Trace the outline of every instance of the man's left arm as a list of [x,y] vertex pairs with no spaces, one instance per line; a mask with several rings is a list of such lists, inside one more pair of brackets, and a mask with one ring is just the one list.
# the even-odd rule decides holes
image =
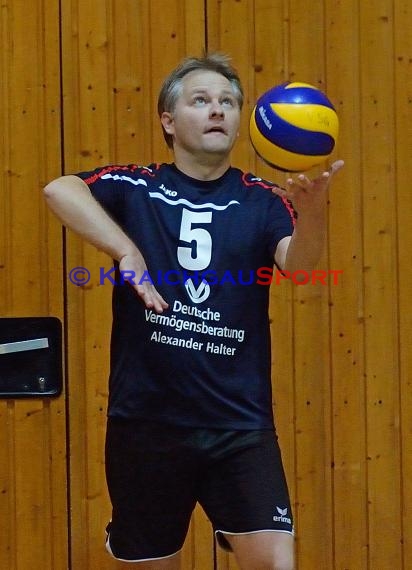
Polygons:
[[292,273],[299,270],[304,271],[310,271],[314,269],[320,258],[323,250],[326,232],[326,212],[329,187],[334,174],[343,166],[344,162],[340,160],[333,163],[329,170],[324,172],[318,177],[312,180],[303,174],[299,175],[296,180],[292,178],[287,179],[287,189],[276,188],[272,191],[291,202],[297,214],[293,234],[280,240],[275,253],[275,262],[279,268]]

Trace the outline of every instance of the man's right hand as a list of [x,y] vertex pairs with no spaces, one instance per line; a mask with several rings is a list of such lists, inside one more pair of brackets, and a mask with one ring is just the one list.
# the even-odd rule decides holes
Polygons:
[[158,292],[149,276],[148,270],[144,259],[140,252],[136,248],[136,252],[124,255],[119,262],[119,269],[127,282],[129,274],[131,277],[130,284],[135,290],[147,308],[154,309],[156,313],[161,313],[168,308],[168,304]]

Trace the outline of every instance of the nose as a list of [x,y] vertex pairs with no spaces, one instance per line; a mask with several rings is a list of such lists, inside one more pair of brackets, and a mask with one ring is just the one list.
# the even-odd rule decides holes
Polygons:
[[210,108],[210,117],[213,118],[223,118],[224,116],[224,111],[222,105],[217,101],[213,101]]

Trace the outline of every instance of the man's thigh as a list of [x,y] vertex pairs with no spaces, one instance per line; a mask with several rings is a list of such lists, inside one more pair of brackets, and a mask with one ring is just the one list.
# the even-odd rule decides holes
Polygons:
[[189,524],[191,514],[196,502],[195,487],[197,466],[189,445],[185,445],[184,432],[179,429],[148,422],[109,419],[106,442],[106,471],[108,488],[112,504],[112,519],[107,528],[107,550],[119,561],[140,564],[141,569],[153,561],[156,568],[169,568],[170,560],[182,548]]
[[199,501],[212,522],[219,544],[224,548],[231,549],[226,536],[241,535],[266,531],[293,535],[293,520],[288,490],[280,452],[275,433],[270,430],[257,430],[248,432],[229,432],[223,437],[219,448],[215,447],[215,454],[204,474]]

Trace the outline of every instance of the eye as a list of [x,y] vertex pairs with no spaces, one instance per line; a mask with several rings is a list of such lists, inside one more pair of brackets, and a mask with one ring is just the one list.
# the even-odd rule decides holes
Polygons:
[[195,96],[193,100],[194,104],[200,106],[206,104],[206,99],[204,96],[200,95],[196,96]]
[[227,106],[233,107],[235,103],[233,98],[229,97],[225,97],[221,100],[221,104]]

